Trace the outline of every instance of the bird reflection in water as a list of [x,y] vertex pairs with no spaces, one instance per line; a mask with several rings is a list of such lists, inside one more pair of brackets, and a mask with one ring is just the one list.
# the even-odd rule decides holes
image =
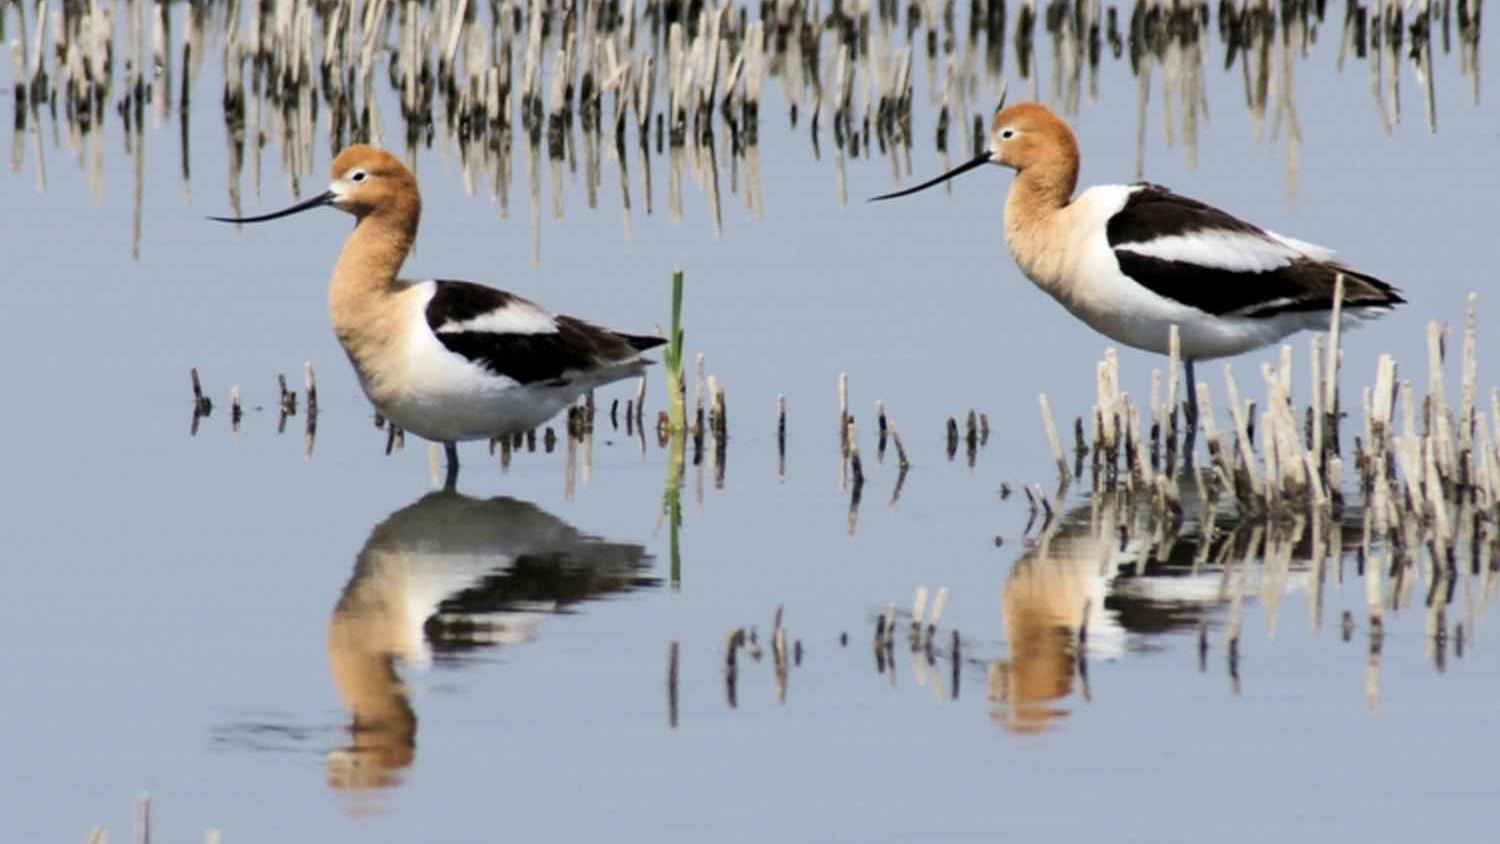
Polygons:
[[400,784],[400,773],[414,762],[418,718],[396,666],[424,668],[470,650],[532,641],[540,620],[570,605],[601,596],[655,585],[659,580],[644,575],[653,560],[641,545],[609,542],[586,535],[531,503],[510,498],[479,499],[447,491],[429,494],[376,525],[357,557],[354,570],[331,615],[328,639],[331,675],[338,692],[352,716],[350,745],[328,754],[327,783],[338,790],[378,789]]
[[1071,694],[1079,664],[1079,633],[1087,622],[1086,655],[1101,658],[1117,657],[1123,649],[1124,633],[1111,611],[1105,609],[1105,595],[1117,565],[1112,560],[1112,531],[1091,517],[1089,507],[1082,507],[1069,514],[1057,528],[1038,537],[1014,565],[1002,588],[1002,613],[1009,657],[989,665],[989,694],[996,707],[993,715],[1011,732],[1034,733],[1048,728],[1053,720],[1066,715],[1060,703]]
[[[1152,650],[1149,638],[1177,631],[1205,630],[1215,608],[1259,598],[1271,613],[1285,591],[1308,588],[1314,592],[1314,607],[1323,574],[1309,562],[1325,552],[1313,549],[1306,526],[1270,536],[1237,521],[1232,514],[1221,514],[1205,535],[1202,525],[1190,520],[1176,536],[1161,535],[1145,519],[1142,508],[1125,493],[1102,493],[1071,511],[1032,542],[1013,567],[1002,588],[1003,625],[1009,648],[1008,658],[990,663],[988,681],[994,716],[1008,731],[1025,734],[1046,731],[1067,715],[1066,701],[1077,691],[1086,701],[1090,695],[1087,670],[1090,661],[1118,659],[1128,652]],[[1352,524],[1338,524],[1346,548],[1358,542]],[[1185,511],[1196,514],[1201,505],[1184,497]]]

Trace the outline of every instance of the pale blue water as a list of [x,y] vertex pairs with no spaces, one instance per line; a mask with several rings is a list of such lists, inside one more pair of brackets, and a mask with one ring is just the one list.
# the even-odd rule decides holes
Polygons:
[[[1117,648],[1089,661],[1089,700],[1075,677],[1039,735],[1007,730],[1006,705],[989,700],[987,662],[1012,658],[1001,593],[1024,549],[1025,498],[999,499],[999,484],[1052,483],[1035,397],[1045,390],[1062,418],[1088,412],[1103,343],[1027,283],[1006,257],[1000,235],[1001,171],[973,174],[952,191],[873,207],[857,201],[891,186],[888,160],[848,161],[849,205],[839,206],[827,133],[818,163],[769,82],[761,119],[762,220],[726,191],[723,234],[715,238],[701,192],[688,181],[683,222],[666,217],[666,159],[653,159],[657,214],[635,214],[626,240],[609,164],[597,211],[570,179],[564,220],[543,209],[541,264],[533,268],[521,151],[509,220],[485,196],[465,197],[454,162],[423,153],[424,232],[408,273],[494,282],[560,310],[638,332],[666,323],[670,270],[687,270],[687,341],[728,390],[732,438],[723,490],[686,472],[680,589],[668,587],[669,533],[659,516],[666,462],[601,424],[590,475],[565,496],[564,455],[520,455],[504,475],[470,444],[459,490],[472,497],[511,496],[586,534],[643,547],[640,589],[589,592],[536,622],[533,641],[441,654],[428,670],[402,670],[416,722],[414,757],[395,787],[351,793],[329,787],[329,760],[352,741],[330,670],[329,620],[374,527],[430,491],[424,443],[390,456],[328,327],[323,286],[348,219],[318,213],[238,232],[202,219],[228,210],[214,52],[195,88],[192,202],[179,185],[176,124],[148,128],[142,257],[131,260],[131,175],[117,119],[109,121],[103,199],[92,203],[84,172],[43,123],[47,188],[39,191],[31,137],[20,172],[0,177],[7,438],[5,676],[0,736],[11,771],[0,797],[7,840],[78,839],[97,823],[124,837],[137,791],[151,792],[159,840],[192,840],[212,826],[228,840],[483,840],[508,833],[535,840],[971,840],[1106,837],[1143,841],[1472,838],[1485,835],[1496,671],[1482,609],[1441,672],[1428,654],[1420,604],[1388,619],[1373,707],[1370,703],[1363,584],[1347,559],[1343,586],[1329,573],[1321,627],[1314,627],[1306,589],[1292,588],[1271,613],[1256,590],[1245,597],[1237,695],[1225,664],[1227,608],[1175,610],[1209,620],[1207,671],[1199,672],[1195,623],[1160,631],[1122,623]],[[1336,18],[1296,69],[1302,136],[1296,197],[1288,196],[1284,145],[1259,139],[1216,38],[1210,38],[1198,167],[1162,139],[1160,98],[1153,100],[1144,175],[1288,234],[1321,243],[1403,287],[1413,304],[1346,340],[1346,389],[1372,382],[1376,355],[1389,350],[1420,383],[1428,318],[1461,322],[1464,293],[1476,289],[1489,326],[1497,120],[1447,55],[1437,57],[1440,132],[1427,132],[1407,65],[1403,122],[1384,136],[1359,62],[1335,73]],[[900,636],[894,675],[875,672],[873,618],[923,585],[950,590],[939,640],[959,629],[967,660],[953,701],[945,660],[920,686]],[[1124,64],[1105,59],[1098,98],[1073,118],[1085,151],[1084,184],[1134,179],[1135,85]],[[806,652],[779,704],[770,661],[741,657],[737,709],[726,705],[722,669],[726,634],[753,623],[765,642],[777,606]],[[312,459],[304,458],[300,416],[278,437],[272,410],[248,411],[237,439],[229,435],[227,388],[239,383],[249,405],[274,406],[277,372],[300,386],[303,360],[318,366],[322,415]],[[836,441],[838,373],[848,371],[870,479],[851,535]],[[893,507],[894,465],[874,463],[872,401],[885,399],[917,463]],[[988,414],[995,431],[973,470],[943,456],[943,421],[973,407]],[[259,199],[246,183],[247,213],[290,203],[272,146]],[[941,169],[928,140],[934,115],[919,100],[912,167],[918,177]],[[189,437],[188,368],[198,366],[217,407]],[[666,651],[681,642],[680,726],[667,727]],[[774,405],[784,393],[791,407],[786,478],[776,476]],[[1156,358],[1123,350],[1127,389],[1144,398]],[[516,605],[534,612],[562,594],[543,583]],[[1243,385],[1269,352],[1235,361]],[[1350,643],[1338,636],[1344,609],[1359,622]],[[664,388],[657,372],[648,395],[653,416]]]

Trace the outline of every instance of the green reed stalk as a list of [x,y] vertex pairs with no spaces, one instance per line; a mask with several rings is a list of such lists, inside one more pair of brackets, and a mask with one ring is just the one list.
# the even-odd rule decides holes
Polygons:
[[669,454],[666,483],[663,498],[663,514],[667,521],[670,534],[670,586],[675,590],[681,587],[680,529],[682,520],[681,495],[682,481],[685,463],[686,417],[683,363],[684,353],[684,334],[682,326],[682,310],[684,274],[680,269],[672,274],[672,309],[669,342],[664,356],[668,385],[668,413],[670,428]]
[[681,319],[684,281],[684,273],[678,269],[672,275],[672,298],[671,327],[665,361],[668,379],[669,407],[669,420],[673,432],[683,432],[686,426],[685,403],[685,385],[683,369],[683,348],[684,336]]

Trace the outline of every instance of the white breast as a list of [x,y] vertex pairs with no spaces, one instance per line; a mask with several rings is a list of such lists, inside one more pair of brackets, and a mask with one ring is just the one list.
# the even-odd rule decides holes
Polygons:
[[453,442],[487,438],[533,429],[563,410],[578,394],[578,390],[545,385],[522,385],[446,349],[426,322],[426,308],[436,290],[433,281],[416,283],[405,299],[408,323],[404,339],[404,372],[383,380],[378,395],[366,385],[367,395],[383,415],[408,432],[434,441]]

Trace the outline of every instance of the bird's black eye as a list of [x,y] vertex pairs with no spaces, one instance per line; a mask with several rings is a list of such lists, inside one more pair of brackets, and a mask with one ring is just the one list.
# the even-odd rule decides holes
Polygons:
[[367,175],[363,170],[358,170],[353,172],[350,176],[351,181],[358,183],[366,180]]
[[1009,140],[1013,138],[1016,134],[1015,130],[1007,128],[1001,132],[1001,136],[1002,140]]

